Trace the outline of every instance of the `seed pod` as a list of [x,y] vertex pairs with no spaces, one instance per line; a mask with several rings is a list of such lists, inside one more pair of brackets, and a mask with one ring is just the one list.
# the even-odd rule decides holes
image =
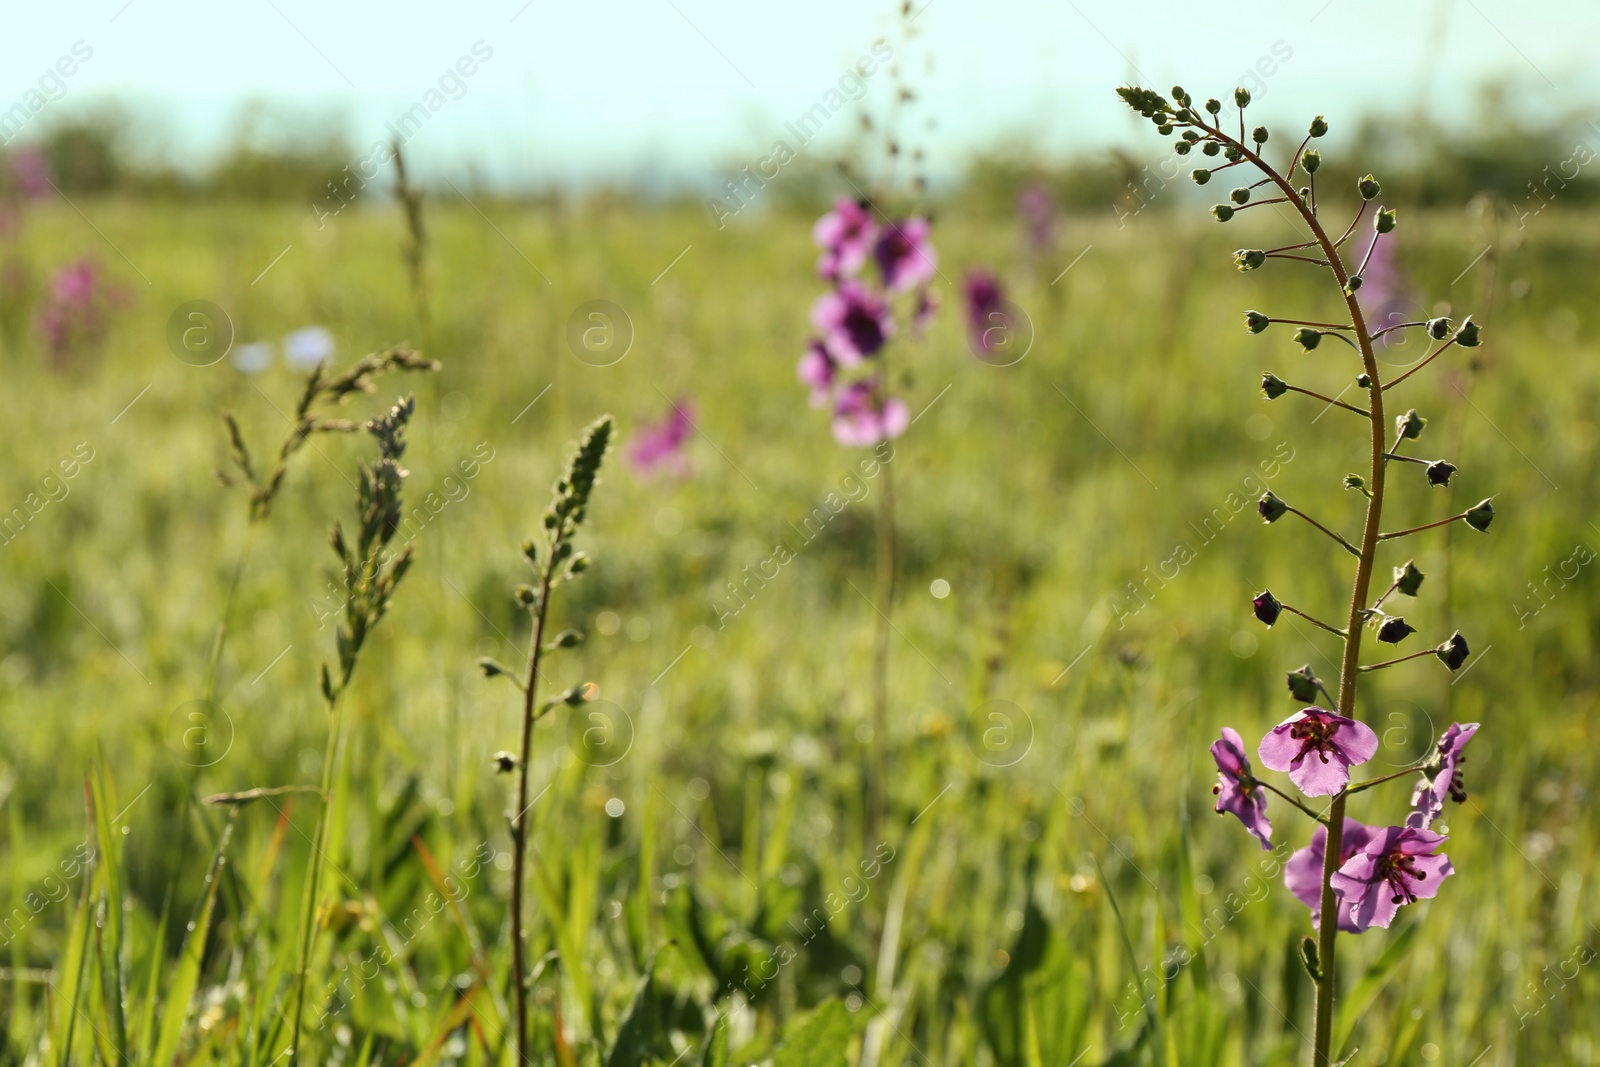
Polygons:
[[1381,193],[1381,184],[1369,173],[1358,180],[1358,190],[1363,199],[1370,201]]
[[1453,672],[1459,669],[1464,664],[1470,653],[1469,645],[1458,630],[1452,637],[1435,649],[1435,653],[1448,669]]
[[1457,470],[1456,466],[1443,460],[1431,462],[1426,468],[1426,472],[1430,486],[1439,487],[1448,486],[1453,475]]
[[1250,92],[1243,88],[1236,88],[1234,94],[1234,98],[1236,106],[1242,109],[1248,107],[1252,98]]
[[1247,327],[1252,334],[1260,334],[1270,326],[1272,320],[1267,316],[1253,310],[1247,310],[1244,314]]
[[1276,399],[1288,391],[1288,384],[1273,374],[1268,372],[1263,375],[1261,386],[1263,392],[1268,400]]
[[1270,591],[1264,591],[1252,599],[1253,612],[1256,618],[1268,627],[1273,626],[1282,613],[1282,605]]
[[1231,205],[1225,204],[1217,204],[1212,207],[1211,213],[1216,220],[1224,223],[1228,221],[1233,217],[1235,210]]
[[1265,523],[1273,523],[1283,516],[1288,510],[1288,506],[1278,498],[1269,490],[1258,499],[1258,512]]
[[1426,575],[1416,567],[1414,561],[1408,560],[1404,565],[1394,568],[1394,580],[1397,592],[1415,598]]
[[1402,617],[1394,616],[1386,619],[1378,629],[1378,640],[1383,643],[1398,644],[1406,637],[1415,632],[1415,628],[1411,627]]
[[1427,422],[1414,408],[1409,410],[1404,414],[1396,417],[1396,428],[1397,436],[1402,439],[1415,439],[1420,437]]
[[1314,138],[1319,138],[1325,136],[1329,129],[1328,125],[1323,116],[1319,115],[1312,120],[1309,129],[1310,136]]
[[1464,514],[1464,518],[1468,525],[1480,532],[1485,532],[1489,527],[1494,517],[1494,511],[1491,499],[1485,499]]
[[1287,672],[1287,685],[1292,698],[1301,703],[1310,703],[1316,699],[1318,688],[1318,682],[1311,668],[1308,664],[1297,670]]

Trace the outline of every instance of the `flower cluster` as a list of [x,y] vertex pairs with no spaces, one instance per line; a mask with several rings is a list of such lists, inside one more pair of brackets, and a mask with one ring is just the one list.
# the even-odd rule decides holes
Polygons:
[[[902,434],[910,423],[905,402],[891,395],[881,359],[884,348],[898,333],[891,303],[897,295],[912,293],[911,328],[919,333],[936,306],[927,288],[936,271],[937,258],[929,237],[930,223],[916,216],[879,225],[866,203],[842,199],[814,225],[813,238],[822,250],[817,266],[819,276],[832,287],[814,303],[810,318],[815,331],[797,368],[798,379],[811,390],[811,404],[818,407],[833,404],[833,435],[841,445],[871,447]],[[869,277],[868,262],[875,268],[876,284]]]
[[95,259],[85,257],[58,270],[52,277],[36,316],[36,321],[50,364],[62,369],[75,360],[99,356],[109,335],[111,313],[128,302],[128,295],[123,288],[106,281],[101,267]]

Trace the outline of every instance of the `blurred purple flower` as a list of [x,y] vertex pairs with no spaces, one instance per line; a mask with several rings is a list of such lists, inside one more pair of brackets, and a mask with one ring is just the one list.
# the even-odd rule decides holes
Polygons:
[[877,377],[851,383],[842,390],[837,400],[833,422],[833,434],[839,444],[849,447],[870,447],[902,435],[909,424],[909,413],[904,403],[898,399],[883,396],[881,382]]
[[[1405,321],[1414,303],[1410,295],[1410,288],[1395,258],[1395,233],[1380,237],[1363,272],[1359,297],[1366,320],[1374,330]],[[1405,342],[1404,331],[1395,331],[1381,339],[1386,345]]]
[[35,146],[27,146],[16,151],[11,157],[11,171],[17,186],[26,197],[37,199],[49,195],[53,188],[48,162],[43,152]]
[[1444,878],[1455,872],[1447,856],[1432,851],[1447,839],[1434,832],[1413,827],[1388,827],[1374,833],[1364,848],[1341,866],[1331,879],[1332,886],[1341,896],[1341,909],[1348,908],[1354,929],[1363,931],[1373,926],[1389,928],[1400,906],[1435,896]]
[[[1294,852],[1284,866],[1284,882],[1290,892],[1311,910],[1313,926],[1317,926],[1320,920],[1322,876],[1326,852],[1327,828],[1319,824],[1313,832],[1309,846]],[[1374,832],[1372,828],[1346,817],[1341,838],[1340,857],[1341,865],[1367,846]],[[1336,887],[1336,899],[1341,901],[1336,911],[1339,929],[1348,932],[1360,932],[1353,917],[1343,905],[1341,897]]]
[[800,381],[811,388],[810,402],[813,407],[820,407],[827,403],[831,395],[837,376],[838,366],[822,342],[814,338],[808,342],[806,353],[802,357],[797,368],[797,375]]
[[85,257],[60,269],[52,276],[37,315],[37,326],[43,338],[47,355],[52,364],[60,368],[79,355],[97,355],[104,344],[109,327],[109,312],[126,302],[126,292],[105,282],[98,261]]
[[1213,743],[1210,750],[1218,767],[1219,781],[1212,791],[1218,796],[1215,811],[1220,814],[1230,812],[1239,818],[1247,830],[1259,840],[1264,850],[1270,849],[1271,825],[1266,813],[1266,794],[1251,775],[1251,767],[1239,734],[1230,727],[1222,727],[1220,739]]
[[1334,795],[1344,789],[1349,780],[1349,766],[1369,761],[1376,752],[1378,741],[1376,734],[1364,724],[1318,707],[1308,707],[1285,720],[1268,732],[1259,745],[1258,754],[1264,765],[1271,769],[1288,773],[1292,781],[1308,797]]
[[285,361],[295,370],[311,370],[329,361],[335,352],[335,341],[330,331],[320,326],[307,326],[287,334],[283,343]]
[[821,217],[813,227],[813,240],[824,250],[818,262],[818,273],[824,279],[832,282],[857,274],[864,264],[877,234],[877,229],[866,204],[841,197],[831,211]]
[[628,460],[635,471],[642,474],[661,469],[680,477],[690,473],[685,447],[693,431],[693,407],[687,399],[681,397],[673,402],[672,410],[661,423],[641,425],[628,446]]
[[998,280],[994,275],[984,270],[977,270],[968,274],[965,284],[969,340],[974,353],[982,357],[992,355],[996,349],[1005,344],[1013,323],[1011,314]]
[[1466,795],[1459,766],[1466,760],[1461,752],[1480,727],[1477,723],[1462,724],[1454,723],[1446,730],[1437,745],[1436,756],[1423,771],[1423,776],[1414,789],[1412,803],[1415,809],[1405,824],[1418,828],[1428,828],[1443,811],[1446,796],[1459,802],[1465,801]]
[[1037,180],[1022,187],[1017,196],[1017,211],[1024,225],[1024,231],[1030,248],[1035,252],[1046,252],[1054,245],[1057,223],[1054,199],[1047,186]]
[[814,326],[822,333],[824,343],[835,361],[843,367],[854,366],[880,351],[887,339],[895,334],[895,325],[886,303],[857,282],[845,281],[835,289],[822,295],[813,306],[811,318]]
[[936,273],[937,255],[930,242],[930,225],[927,220],[919,217],[912,217],[901,221],[889,223],[880,233],[873,250],[874,257],[880,269],[885,287],[891,291],[904,291],[930,281]]

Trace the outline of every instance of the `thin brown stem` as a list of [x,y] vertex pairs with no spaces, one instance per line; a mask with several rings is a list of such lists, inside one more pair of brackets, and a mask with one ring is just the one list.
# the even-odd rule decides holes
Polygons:
[[1323,401],[1329,404],[1352,412],[1364,417],[1370,416],[1368,411],[1314,391],[1285,383],[1288,390],[1306,395]]
[[529,781],[533,734],[537,719],[536,693],[553,572],[557,562],[553,543],[542,571],[524,689],[523,719],[517,787],[517,809],[511,821],[514,848],[511,884],[511,929],[517,1034],[518,1063],[526,1064],[534,1062],[528,1045],[529,1037],[523,906],[526,870],[527,821]]
[[1345,632],[1301,610],[1280,602],[1280,607],[1284,610],[1296,615],[1331,633],[1341,637],[1345,636]]
[[1345,791],[1346,796],[1353,795],[1380,784],[1418,772],[1422,769],[1423,765],[1419,764],[1396,772],[1350,785]]
[[1466,518],[1466,513],[1460,513],[1455,515],[1423,525],[1403,530],[1383,533],[1379,535],[1379,540],[1389,540],[1413,534],[1446,525],[1452,522]]
[[1437,356],[1456,343],[1455,338],[1451,338],[1423,360],[1390,382],[1382,387],[1388,389],[1398,385],[1433,361]]
[[1417,652],[1378,663],[1362,665],[1359,670],[1366,672],[1378,670],[1411,660],[1434,654],[1435,650],[1430,648]]
[[1349,552],[1359,556],[1360,552],[1351,542],[1341,535],[1325,526],[1293,506],[1285,505],[1287,511],[1300,517],[1338,543]]
[[[1272,318],[1272,323],[1290,324],[1330,330],[1352,330],[1353,326],[1349,324],[1280,318]],[[1285,248],[1296,248],[1305,247],[1316,242],[1307,242],[1306,244],[1300,245],[1285,246]],[[1269,250],[1269,254],[1275,252],[1280,250]]]
[[1278,796],[1318,822],[1325,822],[1324,814],[1318,812],[1306,805],[1297,798],[1277,788],[1265,780],[1254,779],[1255,784]]

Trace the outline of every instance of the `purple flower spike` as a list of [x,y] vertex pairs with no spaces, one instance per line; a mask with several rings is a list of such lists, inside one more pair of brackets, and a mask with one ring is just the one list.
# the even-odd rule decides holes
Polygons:
[[1233,813],[1251,834],[1259,840],[1264,850],[1270,850],[1271,824],[1266,815],[1266,793],[1255,781],[1239,734],[1230,727],[1222,727],[1221,739],[1212,744],[1211,751],[1219,771],[1219,784],[1212,789],[1217,796],[1216,813]]
[[1257,753],[1269,769],[1288,772],[1292,781],[1308,797],[1332,795],[1341,792],[1349,782],[1349,767],[1370,760],[1377,750],[1378,738],[1369,727],[1354,720],[1317,707],[1309,707],[1285,720],[1263,738]]
[[1446,796],[1460,803],[1467,797],[1459,765],[1465,761],[1462,751],[1478,730],[1479,723],[1451,724],[1438,743],[1436,755],[1422,771],[1422,777],[1415,787],[1412,800],[1415,809],[1405,825],[1415,828],[1428,828],[1442,813]]
[[847,281],[819,298],[812,308],[812,323],[822,334],[829,353],[840,366],[854,366],[877,353],[895,332],[895,323],[885,302],[856,282]]
[[909,411],[901,400],[881,395],[881,385],[876,378],[852,383],[842,390],[837,401],[833,423],[833,434],[839,444],[849,447],[872,447],[903,434],[909,424]]
[[838,366],[824,344],[815,338],[808,342],[806,353],[802,357],[797,367],[797,376],[802,383],[811,388],[810,402],[813,407],[822,407],[830,399],[837,376]]
[[[1285,864],[1284,879],[1286,887],[1311,910],[1314,928],[1320,923],[1322,875],[1326,851],[1327,828],[1319,825],[1314,831],[1309,845],[1295,852]],[[1374,829],[1349,818],[1345,818],[1339,858],[1341,866],[1370,842]],[[1360,932],[1348,909],[1341,905],[1337,909],[1339,930],[1349,932]],[[1341,900],[1336,889],[1336,897]]]
[[1014,324],[1010,310],[997,277],[987,271],[977,270],[968,274],[965,284],[969,339],[972,349],[980,358],[993,355],[996,349],[1004,345]]
[[937,256],[929,240],[930,225],[926,219],[914,217],[888,224],[879,235],[872,253],[882,273],[885,287],[892,291],[903,291],[928,282],[936,275]]
[[1389,827],[1375,833],[1362,850],[1345,863],[1332,877],[1331,884],[1341,896],[1341,909],[1348,909],[1355,930],[1363,931],[1373,926],[1389,928],[1400,906],[1435,896],[1442,880],[1455,872],[1447,856],[1432,853],[1447,838],[1431,831],[1412,827]]
[[680,398],[675,401],[671,412],[661,423],[642,426],[631,441],[628,450],[628,458],[635,471],[642,474],[660,469],[680,477],[687,476],[690,467],[684,451],[693,429],[693,407],[687,399]]
[[813,237],[816,244],[824,250],[818,264],[818,273],[824,280],[833,281],[856,274],[864,264],[877,236],[877,228],[866,205],[842,197],[836,203],[833,210],[821,217],[814,226]]

